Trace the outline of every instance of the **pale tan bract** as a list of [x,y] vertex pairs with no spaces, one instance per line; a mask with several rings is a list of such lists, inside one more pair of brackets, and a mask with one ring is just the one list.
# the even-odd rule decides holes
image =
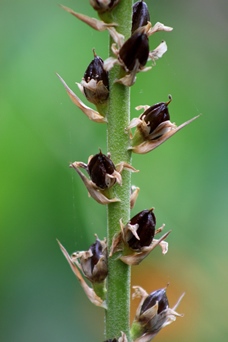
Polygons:
[[64,86],[67,92],[67,93],[72,101],[78,108],[82,110],[82,112],[91,120],[100,123],[107,123],[107,119],[100,114],[96,111],[89,107],[84,104],[78,97],[70,88],[58,73],[57,75]]

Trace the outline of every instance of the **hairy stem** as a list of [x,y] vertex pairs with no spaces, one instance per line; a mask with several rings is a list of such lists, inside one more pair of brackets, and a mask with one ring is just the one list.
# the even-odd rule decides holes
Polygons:
[[[120,67],[116,66],[110,72],[109,78],[110,80],[110,101],[108,113],[107,138],[107,151],[111,153],[111,158],[115,164],[123,161],[131,163],[131,154],[128,150],[129,144],[129,136],[126,134],[125,129],[129,122],[130,116],[130,89],[120,84],[114,82],[120,75],[121,71]],[[111,339],[115,337],[119,337],[121,331],[125,332],[130,342],[129,331],[130,301],[130,267],[118,260],[114,257],[110,258],[108,267],[109,271],[107,282],[107,302],[108,308],[105,321],[106,325],[106,329],[105,333],[107,339]],[[131,177],[130,172],[123,170],[123,184],[121,187],[118,185],[114,186],[112,195],[119,198],[121,202],[108,204],[107,213],[107,234],[109,249],[113,237],[120,229],[119,221],[121,217],[125,224],[130,218],[130,199]],[[118,23],[118,31],[127,38],[130,36],[131,24],[131,18],[132,0],[125,0],[120,2],[114,11],[113,16],[114,21]]]

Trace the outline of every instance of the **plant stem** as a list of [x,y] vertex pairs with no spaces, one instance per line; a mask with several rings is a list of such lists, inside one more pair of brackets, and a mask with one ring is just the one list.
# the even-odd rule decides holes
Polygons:
[[[125,131],[130,119],[130,89],[113,81],[120,77],[121,70],[118,65],[111,70],[109,75],[110,87],[110,97],[109,108],[107,116],[108,121],[107,130],[107,151],[111,153],[112,160],[116,164],[122,161],[129,163],[131,162],[131,154],[128,150],[129,144],[129,137]],[[125,332],[130,342],[129,332],[130,302],[130,267],[120,261],[115,259],[115,257],[109,258],[108,265],[109,272],[107,282],[107,302],[108,308],[105,319],[106,328],[105,332],[107,340],[119,337],[121,331]],[[123,182],[121,188],[118,184],[112,188],[112,196],[120,198],[121,202],[113,203],[109,204],[107,210],[107,235],[109,249],[112,242],[113,236],[120,231],[120,225],[119,223],[120,217],[125,224],[130,218],[130,199],[131,177],[130,172],[124,170],[122,174]],[[132,0],[124,0],[119,3],[113,13],[113,20],[118,23],[118,32],[122,34],[127,38],[130,36],[131,26],[131,20]]]

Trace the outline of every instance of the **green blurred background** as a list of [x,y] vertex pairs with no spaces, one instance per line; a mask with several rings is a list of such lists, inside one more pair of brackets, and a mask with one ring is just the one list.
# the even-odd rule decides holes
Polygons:
[[[92,47],[104,60],[108,54],[107,44],[108,34],[95,32],[72,16],[59,8],[56,1],[2,0],[0,6],[0,166],[1,191],[0,200],[0,263],[1,271],[0,294],[0,338],[2,342],[103,341],[103,311],[89,303],[55,242],[57,237],[70,252],[87,249],[94,240],[94,232],[101,238],[105,235],[106,217],[105,208],[88,198],[86,190],[76,173],[68,167],[70,161],[80,160],[86,162],[89,155],[97,153],[99,147],[106,153],[105,126],[91,122],[72,104],[55,74],[59,73],[79,95],[75,82],[80,81],[87,66],[92,59]],[[152,50],[163,38],[167,41],[168,51],[152,71],[138,75],[137,82],[132,88],[131,116],[135,118],[139,113],[133,108],[140,104],[151,104],[167,100],[168,93],[173,95],[173,101],[169,107],[172,121],[179,124],[200,113],[201,117],[153,152],[146,155],[134,155],[132,164],[142,172],[132,176],[133,183],[141,187],[141,192],[132,216],[141,210],[154,205],[158,226],[166,222],[166,229],[173,229],[169,239],[169,253],[164,257],[158,248],[139,266],[133,269],[132,285],[144,286],[148,292],[165,286],[169,282],[168,294],[171,307],[184,290],[186,295],[178,309],[186,315],[157,335],[156,341],[171,341],[202,342],[227,341],[228,335],[227,316],[227,209],[228,193],[227,176],[228,172],[227,143],[227,101],[228,4],[226,0],[156,1],[148,0],[152,23],[159,21],[174,27],[173,33],[159,33],[149,39]],[[96,16],[88,1],[68,0],[63,3],[81,13]]]

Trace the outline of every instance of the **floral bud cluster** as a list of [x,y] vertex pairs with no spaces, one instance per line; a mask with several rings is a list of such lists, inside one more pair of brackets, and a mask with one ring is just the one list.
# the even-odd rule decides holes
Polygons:
[[[94,105],[96,109],[91,108],[84,104],[80,99],[59,75],[58,76],[73,103],[91,120],[98,123],[107,123],[107,113],[109,106],[110,89],[109,72],[115,65],[119,65],[122,77],[113,81],[130,88],[135,82],[137,73],[150,70],[146,65],[148,61],[152,61],[152,66],[167,50],[166,42],[162,41],[156,49],[150,50],[150,36],[159,31],[171,32],[172,28],[158,22],[154,25],[151,24],[148,8],[144,1],[137,1],[132,7],[132,24],[130,37],[126,38],[118,32],[118,24],[105,19],[120,2],[120,0],[90,0],[90,3],[104,21],[89,17],[64,6],[62,8],[94,29],[100,31],[108,30],[113,42],[111,48],[114,56],[108,58],[104,60],[93,51],[94,58],[86,68],[81,82],[77,84],[79,89],[88,101]],[[119,217],[119,231],[112,239],[111,247],[108,252],[106,239],[100,240],[95,234],[96,240],[87,251],[78,251],[70,255],[59,241],[60,247],[70,266],[80,283],[90,301],[94,304],[107,309],[106,296],[106,281],[109,273],[108,266],[108,261],[110,257],[117,259],[131,266],[139,264],[159,244],[164,255],[168,252],[168,244],[165,240],[170,233],[169,230],[158,239],[154,237],[164,229],[164,224],[156,230],[156,219],[153,208],[141,210],[126,223]],[[136,107],[137,110],[143,110],[139,117],[133,118],[125,129],[131,141],[128,151],[143,154],[153,150],[181,129],[197,118],[197,116],[178,126],[170,121],[169,105],[173,97],[169,95],[168,101],[149,105],[141,105]],[[101,150],[97,154],[90,156],[87,162],[75,161],[70,165],[78,174],[91,197],[100,204],[105,205],[122,201],[113,195],[112,187],[122,186],[122,171],[138,172],[135,168],[124,160],[115,165],[111,158],[111,153],[103,154]],[[160,289],[148,294],[142,287],[136,286],[133,298],[140,298],[141,300],[131,327],[131,339],[136,342],[150,342],[162,328],[174,321],[179,315],[175,310],[183,296],[182,295],[174,307],[170,308],[165,289]],[[132,185],[129,207],[133,209],[139,192],[140,188]],[[120,332],[121,336],[114,336],[104,342],[127,342],[127,332]]]

